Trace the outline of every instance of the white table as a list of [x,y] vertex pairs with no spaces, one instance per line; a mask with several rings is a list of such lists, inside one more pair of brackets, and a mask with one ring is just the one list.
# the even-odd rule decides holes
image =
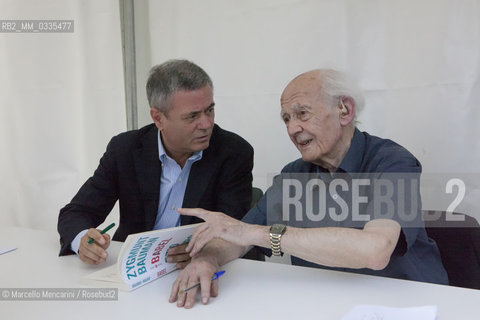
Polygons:
[[[0,319],[85,319],[88,315],[96,319],[168,319],[185,319],[249,319],[269,318],[282,319],[339,319],[356,304],[371,304],[395,307],[406,307],[428,305],[438,305],[438,315],[440,320],[455,319],[480,319],[480,290],[475,290],[339,272],[239,259],[225,266],[226,273],[220,280],[219,297],[211,299],[209,306],[197,303],[193,309],[186,310],[168,302],[171,285],[177,276],[175,272],[131,292],[120,292],[118,301],[0,301]],[[66,288],[89,287],[81,278],[97,269],[82,263],[76,256],[58,257],[59,244],[57,233],[18,228],[1,228],[0,233],[0,245],[15,245],[17,250],[0,256],[0,288],[20,287],[29,288]],[[106,266],[114,263],[121,243],[112,243]]]

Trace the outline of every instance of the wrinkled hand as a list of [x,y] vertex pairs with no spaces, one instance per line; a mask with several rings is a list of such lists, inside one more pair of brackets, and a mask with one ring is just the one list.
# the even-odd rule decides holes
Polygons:
[[211,240],[215,238],[220,238],[229,242],[242,246],[248,246],[248,244],[245,236],[248,225],[225,214],[220,212],[213,212],[198,208],[192,209],[180,208],[176,211],[183,215],[194,216],[203,219],[205,222],[195,229],[186,251],[189,252],[191,257],[195,257],[206,244]]
[[179,274],[175,282],[173,283],[169,300],[170,303],[177,302],[178,307],[192,308],[195,303],[198,287],[192,289],[186,292],[180,291],[200,282],[201,296],[201,300],[203,304],[207,304],[210,297],[216,297],[218,294],[218,280],[211,281],[213,275],[219,267],[210,259],[203,257],[193,258],[191,263],[186,266]]
[[[81,239],[78,254],[79,258],[85,263],[93,265],[97,265],[105,262],[108,256],[106,249],[110,246],[110,236],[106,233],[102,235],[98,229],[90,228],[87,232]],[[92,237],[95,241],[89,245],[88,242]]]
[[176,263],[176,267],[179,269],[182,269],[186,267],[190,262],[191,258],[189,254],[186,250],[188,244],[183,244],[168,249],[167,258],[167,262],[172,263]]

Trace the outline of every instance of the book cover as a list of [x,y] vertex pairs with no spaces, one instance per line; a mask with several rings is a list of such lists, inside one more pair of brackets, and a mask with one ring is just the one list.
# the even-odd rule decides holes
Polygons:
[[199,224],[193,224],[173,228],[150,231],[129,235],[121,247],[116,264],[102,269],[86,276],[84,278],[102,286],[117,287],[121,290],[126,291],[131,291],[165,275],[176,269],[176,263],[166,263],[167,252],[171,248],[183,244],[188,243],[195,229]]

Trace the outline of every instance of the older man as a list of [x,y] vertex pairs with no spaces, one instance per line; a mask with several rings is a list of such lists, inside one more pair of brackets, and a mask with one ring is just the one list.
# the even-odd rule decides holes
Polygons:
[[[224,130],[214,123],[214,112],[213,85],[209,75],[201,68],[188,60],[171,60],[152,68],[147,84],[147,94],[150,106],[150,114],[154,123],[137,130],[126,132],[112,138],[93,176],[87,180],[69,204],[61,209],[58,222],[61,246],[60,255],[77,253],[81,260],[90,264],[99,264],[105,261],[110,240],[109,235],[103,235],[95,228],[104,221],[118,199],[120,207],[120,222],[113,239],[122,242],[129,234],[199,222],[199,218],[180,216],[176,210],[179,207],[201,207],[210,210],[219,210],[237,219],[241,219],[250,207],[253,160],[253,149],[246,141],[236,134]],[[178,262],[178,267],[183,267],[190,258],[182,247],[169,251],[169,262]],[[94,243],[87,243],[90,238],[96,239]]]
[[[271,249],[274,256],[284,252],[292,255],[292,264],[326,268],[331,268],[354,272],[438,283],[447,283],[447,275],[442,265],[437,247],[427,236],[420,217],[421,209],[418,188],[421,166],[415,157],[404,148],[390,140],[382,139],[360,131],[354,126],[356,110],[363,105],[363,98],[343,74],[332,70],[314,70],[298,76],[289,83],[281,97],[281,115],[291,139],[303,157],[287,165],[282,171],[287,178],[271,187],[257,205],[240,222],[219,212],[211,212],[200,209],[179,209],[180,214],[199,217],[207,222],[198,227],[187,249],[193,258],[192,263],[180,273],[172,288],[170,301],[187,308],[194,305],[196,290],[178,294],[181,289],[200,281],[202,302],[207,303],[210,296],[217,294],[217,284],[209,281],[213,273],[223,264],[242,255],[251,245]],[[311,190],[317,190],[316,210],[327,203],[329,210],[321,215],[312,215],[312,197],[304,197],[295,215],[288,215],[289,206],[297,202],[291,197],[291,187],[296,184],[288,184],[297,172],[305,174]],[[350,201],[339,201],[339,192],[352,196]],[[398,200],[407,193],[413,195],[404,201]],[[384,181],[378,188],[369,183]],[[363,187],[363,193],[348,188]],[[294,222],[298,214],[303,225]],[[372,175],[372,180],[365,179],[365,174]],[[355,180],[355,174],[360,174],[362,179]],[[278,205],[278,201],[288,203]]]

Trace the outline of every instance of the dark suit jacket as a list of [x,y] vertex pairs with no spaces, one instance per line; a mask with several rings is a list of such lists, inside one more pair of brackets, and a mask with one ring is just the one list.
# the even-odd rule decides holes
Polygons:
[[[118,228],[112,240],[123,241],[129,234],[152,230],[155,222],[158,208],[161,171],[161,163],[159,159],[157,129],[153,123],[140,129],[123,133],[112,138],[93,176],[87,180],[69,204],[62,208],[59,215],[58,226],[61,247],[60,255],[71,254],[70,244],[77,234],[84,229],[95,228],[104,221],[118,199],[119,200],[120,216]],[[210,210],[223,212],[240,220],[248,210],[251,199],[253,156],[253,148],[242,138],[215,125],[208,148],[203,151],[202,159],[192,164],[182,207],[199,207]],[[181,225],[202,222],[197,217],[181,216]]]

